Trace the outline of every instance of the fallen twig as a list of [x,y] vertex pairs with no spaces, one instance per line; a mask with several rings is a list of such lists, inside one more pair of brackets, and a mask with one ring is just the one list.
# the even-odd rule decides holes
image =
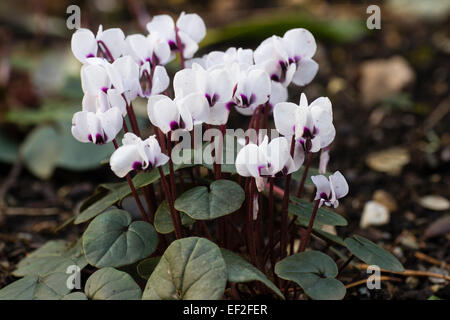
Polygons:
[[438,266],[442,268],[450,269],[450,265],[444,262],[437,259],[431,257],[420,252],[415,252],[415,256],[416,258],[427,262]]
[[[346,289],[347,289],[364,284],[366,284],[367,280],[368,279],[363,279],[350,284],[346,285]],[[381,281],[390,281],[401,282],[402,280],[398,278],[386,276],[380,276],[378,279]]]
[[[402,272],[390,271],[391,270],[380,269],[381,272],[385,272],[395,274],[406,276],[418,276],[431,277],[444,279],[450,281],[450,276],[435,273],[423,271],[415,270],[409,270],[407,269]],[[357,269],[365,270],[370,266],[366,264],[362,264],[358,263],[360,264],[356,264]]]

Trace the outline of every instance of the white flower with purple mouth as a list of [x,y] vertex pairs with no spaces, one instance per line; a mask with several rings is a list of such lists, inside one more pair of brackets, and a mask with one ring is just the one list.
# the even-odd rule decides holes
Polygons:
[[164,95],[157,95],[149,97],[147,109],[149,118],[152,124],[158,127],[164,134],[179,129],[183,129],[189,131],[193,129],[194,125],[200,124],[207,121],[209,117],[209,106],[207,101],[202,93],[192,93],[182,98],[177,98],[173,100]]
[[301,147],[296,147],[294,150],[294,157],[292,158],[290,153],[291,145],[287,138],[283,137],[273,138],[269,144],[268,139],[266,135],[259,145],[252,143],[245,145],[239,152],[236,158],[235,165],[238,174],[245,177],[251,176],[255,178],[266,177],[277,177],[286,175],[296,171],[300,168],[304,160],[304,153]]
[[191,68],[187,68],[179,71],[175,74],[173,85],[176,99],[181,99],[193,93],[201,94],[207,102],[209,106],[209,117],[205,122],[209,124],[216,125],[224,124],[228,121],[229,110],[227,107],[227,103],[231,100],[233,92],[233,84],[229,75],[228,71],[223,68],[217,68],[205,70],[203,67],[198,64],[194,63]]
[[117,176],[121,178],[127,175],[131,170],[150,170],[153,168],[161,166],[168,162],[169,157],[161,152],[160,146],[154,135],[143,141],[142,139],[132,133],[127,132],[122,140],[122,146],[115,150],[110,159],[110,165],[112,170]]
[[110,108],[107,101],[107,97],[104,92],[100,92],[98,97],[86,96],[88,97],[83,99],[83,110],[74,114],[72,121],[72,135],[79,141],[84,143],[91,142],[95,144],[104,144],[113,140],[122,128],[123,122],[122,113],[119,108],[114,107]]
[[150,34],[156,33],[160,36],[164,38],[172,51],[172,55],[181,48],[178,48],[179,43],[181,44],[184,58],[191,59],[198,49],[198,43],[206,36],[206,27],[200,16],[194,13],[188,14],[182,12],[177,20],[176,26],[171,16],[167,15],[157,15],[147,24],[147,28]]
[[[95,96],[101,91],[105,93],[111,88],[111,82],[105,67],[105,63],[87,63],[81,67],[81,84],[83,92]],[[93,62],[98,62],[98,60],[94,59],[95,60],[87,59]]]
[[259,106],[267,102],[271,93],[271,82],[267,73],[263,70],[253,67],[251,67],[247,70],[240,72],[237,84],[234,90],[232,101],[228,103],[229,110],[233,105],[239,113],[246,115],[252,115],[255,109]]
[[320,200],[319,206],[322,206],[324,204],[328,206],[333,206],[335,209],[339,204],[338,198],[339,199],[345,196],[349,192],[349,187],[345,178],[338,170],[334,174],[330,175],[328,179],[324,175],[312,176],[311,178],[317,189],[316,193],[315,200]]
[[105,68],[112,86],[113,86],[117,94],[123,95],[125,97],[128,104],[138,96],[142,92],[141,86],[139,80],[139,67],[135,61],[129,56],[123,56],[114,61],[113,64],[105,63]]
[[139,96],[148,98],[152,95],[160,94],[165,91],[168,87],[170,83],[170,79],[164,66],[156,65],[152,70],[149,62],[145,62],[140,68],[139,75],[139,83],[140,85]]
[[124,53],[129,55],[141,66],[146,62],[150,63],[151,67],[158,65],[164,65],[168,63],[171,59],[171,50],[168,43],[156,32],[155,32],[150,35],[146,36],[139,34],[135,34],[127,36],[125,40],[125,46]]
[[287,102],[278,103],[274,109],[274,120],[277,131],[281,134],[288,137],[295,134],[295,139],[302,144],[306,152],[317,152],[322,148],[329,146],[334,139],[336,132],[333,123],[332,107],[331,102],[327,97],[321,97],[315,100],[309,106],[306,96],[302,93],[299,106],[293,103]]
[[302,28],[298,28],[287,31],[282,38],[277,36],[273,36],[263,41],[254,52],[254,56],[255,64],[261,66],[270,76],[273,81],[279,82],[286,86],[293,82],[297,85],[303,86],[312,81],[318,70],[318,64],[312,58],[314,55],[317,47],[314,37],[308,30]]
[[123,31],[119,28],[114,28],[103,31],[102,25],[100,25],[96,37],[89,29],[81,28],[79,29],[72,35],[71,46],[74,56],[82,63],[87,63],[87,59],[95,57],[105,58],[108,62],[112,62],[118,58],[123,54],[125,37]]

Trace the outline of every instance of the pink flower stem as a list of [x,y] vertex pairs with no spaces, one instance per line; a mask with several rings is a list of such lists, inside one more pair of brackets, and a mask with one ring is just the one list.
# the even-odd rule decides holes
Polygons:
[[171,196],[168,183],[162,168],[160,165],[158,168],[161,178],[161,183],[163,187],[167,203],[168,203],[169,208],[171,216],[173,227],[174,225],[175,235],[177,239],[183,238],[182,237],[181,223],[180,220],[176,218],[180,216],[176,213],[174,206],[173,200]]

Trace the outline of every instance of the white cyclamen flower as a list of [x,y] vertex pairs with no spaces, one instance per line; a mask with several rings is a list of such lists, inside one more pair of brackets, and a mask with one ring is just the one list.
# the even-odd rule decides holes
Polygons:
[[122,128],[123,122],[122,114],[118,108],[111,108],[104,112],[99,111],[95,112],[86,111],[82,111],[75,113],[72,119],[72,135],[79,141],[84,143],[91,142],[95,144],[104,144],[113,140]]
[[286,86],[293,82],[297,85],[302,86],[307,84],[312,81],[318,70],[318,64],[312,58],[314,55],[317,47],[314,37],[308,30],[302,28],[298,28],[287,31],[282,38],[277,36],[273,36],[263,41],[254,52],[254,56],[255,64],[261,66],[270,76],[272,80],[279,82]]
[[192,58],[195,53],[198,49],[198,43],[206,36],[206,27],[201,17],[195,13],[185,14],[183,11],[175,24],[171,16],[167,15],[157,15],[147,24],[147,28],[150,34],[156,33],[160,36],[163,37],[170,47],[173,52],[179,50],[178,46],[177,35],[181,43],[184,57],[188,59]]
[[153,68],[155,65],[164,65],[168,63],[171,59],[171,50],[169,45],[162,36],[155,32],[150,35],[146,36],[139,34],[135,34],[127,36],[125,40],[125,46],[124,53],[130,55],[139,65],[143,65],[145,62],[149,62]]
[[124,44],[125,36],[123,32],[120,28],[114,28],[103,31],[102,25],[100,25],[96,37],[89,29],[81,28],[79,29],[72,35],[71,46],[74,55],[82,64],[87,63],[87,59],[94,57],[104,57],[110,62],[114,61],[122,55],[124,48]]
[[119,177],[123,177],[133,170],[149,170],[155,167],[161,166],[168,162],[169,157],[161,152],[160,146],[154,135],[143,141],[142,139],[132,133],[127,132],[122,140],[122,146],[115,150],[110,159],[110,165],[113,172]]
[[335,209],[339,204],[338,200],[348,194],[349,188],[347,182],[344,176],[337,170],[334,174],[330,175],[328,179],[324,175],[312,176],[311,178],[317,189],[316,193],[315,200],[320,200],[320,207],[324,204],[328,206],[333,206]]
[[197,93],[192,93],[184,97],[173,100],[164,95],[157,95],[149,97],[147,109],[149,118],[152,124],[158,127],[165,134],[180,128],[188,131],[192,130],[194,125],[200,124],[207,121],[209,117],[209,105],[203,94]]
[[170,80],[166,70],[163,66],[157,65],[152,70],[149,62],[145,62],[140,68],[139,75],[140,75],[139,80],[140,87],[139,94],[142,97],[147,97],[161,93],[167,89],[170,83]]
[[206,70],[198,64],[194,63],[191,68],[187,68],[179,71],[175,74],[173,85],[176,99],[181,99],[193,93],[197,93],[203,96],[209,106],[209,117],[205,122],[209,124],[216,125],[225,124],[228,119],[229,111],[228,104],[232,98],[233,90],[233,84],[230,78],[228,71],[222,68],[218,68]]
[[253,68],[249,68],[249,69],[240,73],[237,85],[235,88],[232,101],[228,104],[228,108],[235,106],[238,112],[245,115],[251,115],[258,106],[267,102],[271,93],[271,82],[267,73],[261,69]]
[[139,67],[137,63],[129,56],[123,56],[114,61],[113,64],[105,63],[105,68],[107,72],[111,84],[114,88],[118,94],[124,94],[126,98],[128,103],[136,98],[142,91],[139,80]]
[[260,145],[252,143],[245,145],[239,152],[236,158],[235,166],[238,174],[245,177],[252,177],[256,178],[263,177],[276,177],[286,175],[298,170],[303,163],[304,159],[304,154],[302,148],[295,148],[294,154],[294,158],[291,157],[290,152],[290,141],[284,137],[279,137],[274,139],[269,143],[266,135]]
[[287,102],[278,103],[274,109],[274,120],[277,131],[281,134],[288,137],[295,134],[295,139],[304,145],[305,150],[309,152],[317,152],[322,148],[327,147],[334,139],[336,133],[334,128],[331,101],[325,97],[321,97],[315,100],[308,106],[307,97],[302,93],[299,106],[293,103]]

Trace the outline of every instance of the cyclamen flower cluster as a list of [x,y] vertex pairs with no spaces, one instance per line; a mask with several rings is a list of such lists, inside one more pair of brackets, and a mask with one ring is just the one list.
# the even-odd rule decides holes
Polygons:
[[[125,36],[121,29],[116,28],[104,30],[101,25],[96,35],[87,29],[80,29],[72,36],[72,49],[75,56],[83,65],[81,69],[81,79],[84,96],[82,103],[82,110],[73,116],[72,129],[73,136],[80,141],[101,144],[114,141],[117,149],[111,157],[110,165],[116,175],[123,177],[133,170],[146,170],[166,163],[170,156],[164,155],[156,138],[152,136],[143,141],[140,137],[131,102],[139,97],[148,99],[147,109],[150,122],[164,134],[177,130],[192,131],[195,125],[207,124],[225,126],[232,110],[254,117],[263,108],[272,111],[277,131],[284,136],[270,140],[266,136],[245,145],[236,157],[236,170],[241,176],[258,178],[258,190],[262,190],[266,178],[287,175],[298,170],[305,160],[305,155],[325,149],[325,155],[335,136],[331,101],[327,97],[321,97],[308,104],[306,96],[302,93],[299,105],[287,101],[289,84],[303,86],[312,81],[318,70],[318,64],[312,59],[316,51],[316,43],[312,34],[306,29],[298,28],[287,31],[282,37],[273,36],[263,41],[256,49],[230,48],[224,52],[213,51],[201,57],[194,57],[199,43],[206,35],[206,28],[202,19],[196,14],[187,14],[183,12],[175,22],[169,15],[154,16],[147,26],[149,35],[135,34]],[[341,173],[337,173],[327,180],[323,175],[312,179],[317,186],[320,204],[337,205],[337,198],[342,197],[349,190]],[[173,98],[168,93],[170,80],[164,66],[173,60],[178,52],[181,59],[182,69],[175,74],[173,80]],[[115,139],[121,130],[128,131],[124,119],[127,115],[130,119],[134,133],[126,133],[119,148]]]

